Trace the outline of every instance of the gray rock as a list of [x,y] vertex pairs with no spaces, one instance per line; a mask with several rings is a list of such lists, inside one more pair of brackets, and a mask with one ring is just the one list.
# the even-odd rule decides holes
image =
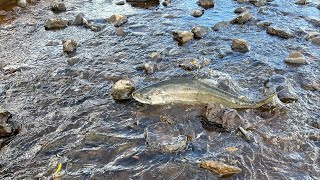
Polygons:
[[244,53],[249,51],[250,49],[249,45],[246,40],[242,39],[235,39],[232,41],[232,45],[231,48],[235,51]]
[[312,16],[310,16],[306,19],[313,24],[315,26],[320,27],[320,17]]
[[49,40],[46,45],[47,46],[55,46],[60,45],[61,42],[59,41]]
[[320,83],[318,83],[315,81],[310,79],[304,78],[301,83],[303,89],[307,90],[314,91],[320,90]]
[[320,33],[319,32],[315,32],[311,31],[312,32],[306,32],[305,39],[309,40],[315,37],[316,37],[320,36]]
[[287,82],[286,78],[282,75],[278,74],[275,74],[271,76],[268,80],[266,84],[267,89],[268,88],[272,88],[274,87],[276,88],[277,86],[287,84]]
[[295,52],[291,52],[289,56],[284,60],[286,63],[293,64],[307,64],[307,62],[304,56],[301,52],[297,51],[293,51]]
[[246,11],[248,9],[245,7],[240,7],[236,9],[233,11],[236,13],[242,13]]
[[234,24],[236,24],[234,23],[241,24],[242,24],[252,19],[252,14],[248,11],[246,11],[240,14],[234,19],[229,22]]
[[83,13],[79,13],[75,18],[72,23],[72,25],[79,25],[80,26],[85,24],[83,23],[87,23],[88,24],[87,20],[84,18],[84,14]]
[[199,59],[189,59],[183,60],[183,62],[178,65],[181,68],[185,70],[190,71],[194,70],[199,69],[210,64],[210,60],[206,58],[201,58]]
[[318,37],[314,37],[310,39],[309,40],[309,41],[316,45],[320,46],[320,36],[316,36]]
[[289,38],[293,38],[294,36],[294,34],[290,31],[288,29],[284,29],[277,27],[275,27],[271,26],[267,28],[267,33],[273,36],[276,36],[287,39]]
[[150,54],[150,58],[153,60],[159,59],[161,55],[160,54],[159,52],[153,52]]
[[119,14],[114,14],[116,15],[113,15],[106,20],[110,23],[111,23],[116,27],[118,27],[122,25],[127,22],[127,17],[123,15]]
[[238,3],[241,4],[249,2],[249,0],[237,0]]
[[174,30],[172,33],[174,40],[178,41],[180,45],[181,44],[184,44],[192,40],[194,36],[194,34],[193,33],[188,31],[184,31]]
[[75,51],[76,51],[78,44],[75,40],[69,39],[70,40],[65,40],[63,43],[63,51],[67,53],[71,53]]
[[14,131],[13,125],[9,123],[9,120],[12,116],[13,115],[9,112],[5,110],[0,107],[0,138],[7,137],[11,135]]
[[58,19],[51,19],[47,20],[46,24],[45,25],[45,29],[47,30],[62,29],[68,26],[68,20],[60,18],[56,18]]
[[288,85],[283,85],[277,86],[276,90],[278,98],[279,98],[281,102],[288,103],[290,103],[298,100],[298,98],[297,94],[296,94],[291,86],[292,85],[286,84]]
[[207,28],[202,26],[196,26],[192,28],[191,32],[194,34],[194,38],[195,38],[199,39],[204,37],[208,32]]
[[66,7],[64,3],[64,2],[57,0],[55,0],[52,2],[51,3],[50,7],[51,5],[51,10],[55,12],[61,12],[66,11]]
[[129,79],[123,79],[118,81],[113,85],[111,94],[114,100],[122,100],[131,99],[131,95],[132,93],[135,89],[135,85],[133,81]]
[[27,7],[28,3],[27,0],[18,0],[17,3],[18,6],[23,7]]
[[126,34],[123,29],[122,27],[118,27],[116,31],[116,35],[119,36],[125,36]]
[[195,17],[200,17],[204,14],[204,10],[196,9],[192,11],[191,15]]
[[208,9],[214,7],[214,2],[215,4],[214,0],[199,0],[197,3],[198,5],[206,9]]
[[148,147],[152,150],[160,151],[166,153],[170,153],[182,151],[186,150],[187,144],[187,138],[185,135],[181,135],[178,130],[175,130],[170,124],[162,122],[160,122],[149,126],[145,129],[145,133],[146,141],[148,145]]
[[264,29],[268,27],[272,24],[272,22],[266,21],[261,21],[257,23],[257,26]]
[[265,6],[267,2],[266,0],[250,0],[251,3],[258,7],[263,6]]
[[306,5],[308,3],[307,0],[297,0],[299,1],[295,2],[295,4],[302,5]]
[[70,66],[72,66],[78,63],[79,62],[79,58],[77,57],[72,57],[68,59],[67,62]]
[[146,74],[152,74],[154,71],[154,65],[151,63],[146,63],[143,65],[143,69]]
[[171,14],[163,14],[162,17],[165,18],[171,18],[169,19],[173,18],[176,18],[176,16]]
[[125,3],[125,1],[119,1],[114,4],[118,5],[124,5]]
[[225,28],[229,26],[231,24],[229,22],[221,21],[223,22],[219,22],[215,24],[212,28],[213,31],[218,31],[222,29],[223,28]]
[[162,3],[163,6],[169,6],[167,5],[171,4],[171,0],[164,0]]

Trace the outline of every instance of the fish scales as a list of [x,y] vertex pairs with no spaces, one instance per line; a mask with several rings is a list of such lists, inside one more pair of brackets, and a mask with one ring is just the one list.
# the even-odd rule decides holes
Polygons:
[[206,104],[214,102],[222,104],[227,107],[234,108],[256,108],[268,103],[273,102],[274,94],[263,100],[257,103],[253,101],[244,100],[230,93],[216,87],[208,83],[211,80],[187,79],[173,79],[171,80],[163,81],[146,87],[141,89],[136,90],[133,94],[133,98],[139,102],[154,105],[173,104],[177,103],[182,104]]

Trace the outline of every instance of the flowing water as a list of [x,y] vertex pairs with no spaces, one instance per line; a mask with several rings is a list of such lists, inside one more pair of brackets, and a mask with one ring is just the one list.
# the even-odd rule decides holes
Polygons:
[[[309,21],[311,16],[320,18],[319,1],[314,0],[302,6],[288,0],[275,0],[260,8],[249,3],[240,4],[232,0],[217,0],[214,8],[206,10],[202,17],[194,18],[190,14],[193,9],[199,8],[194,0],[173,0],[172,4],[166,7],[157,2],[143,7],[135,4],[115,5],[116,1],[108,0],[66,0],[67,12],[56,14],[50,11],[49,2],[41,1],[21,10],[13,16],[4,20],[0,14],[0,105],[13,114],[12,120],[20,126],[20,131],[10,142],[0,149],[0,179],[49,179],[55,171],[59,162],[62,163],[61,179],[220,179],[217,175],[199,167],[199,162],[204,159],[220,161],[238,166],[242,169],[241,173],[233,175],[230,179],[318,179],[320,175],[319,151],[320,145],[320,90],[312,91],[303,88],[303,81],[308,80],[320,84],[320,48],[305,39],[302,30],[306,29],[319,32],[319,26]],[[133,79],[139,87],[174,77],[191,77],[215,79],[226,78],[232,81],[237,92],[252,99],[259,99],[263,93],[265,81],[273,74],[281,74],[287,78],[298,97],[298,101],[286,104],[288,112],[279,114],[254,110],[238,111],[250,124],[254,142],[248,142],[241,138],[235,131],[227,132],[210,131],[203,128],[199,116],[204,107],[182,106],[167,106],[153,107],[140,104],[134,100],[122,102],[115,102],[110,95],[112,86],[118,80],[127,77]],[[163,121],[163,117],[172,121],[171,126],[182,135],[189,137],[187,148],[180,152],[166,153],[153,149],[146,143],[145,134],[146,128]],[[195,24],[210,28],[218,22],[229,21],[235,17],[234,9],[243,5],[249,7],[255,19],[243,25],[231,25],[219,31],[210,31],[208,35],[199,40],[194,40],[180,47],[172,38],[172,30],[190,30]],[[72,19],[81,11],[90,22],[103,27],[101,31],[94,32],[82,27],[70,26],[62,30],[46,31],[43,25],[48,18],[59,17]],[[295,33],[295,38],[285,39],[268,35],[265,29],[260,28],[255,24],[259,21],[270,21],[274,25],[287,28]],[[73,39],[80,43],[75,55],[81,60],[73,66],[68,65],[67,60],[69,56],[63,53],[61,40]],[[186,71],[177,66],[185,58],[207,58],[211,60],[210,64],[198,70]],[[115,36],[116,28],[103,20],[116,13],[128,15],[128,22],[122,26],[127,36]],[[302,51],[309,63],[305,65],[295,66],[287,64],[283,61],[293,49]],[[252,49],[247,53],[239,53],[231,50],[231,41],[236,38],[247,39]],[[155,65],[155,72],[148,75],[135,68],[141,64],[150,61]],[[149,56],[153,52],[159,52],[161,57],[153,61]],[[49,41],[59,42],[53,46],[46,46]],[[164,18],[164,14],[172,14],[174,18]],[[12,10],[2,7],[4,13]],[[228,151],[233,147],[236,151]]]

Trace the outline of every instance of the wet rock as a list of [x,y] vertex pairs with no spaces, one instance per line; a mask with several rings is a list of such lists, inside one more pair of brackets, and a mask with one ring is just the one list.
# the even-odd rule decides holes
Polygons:
[[250,48],[249,45],[246,40],[242,39],[235,39],[232,41],[232,45],[231,48],[235,51],[245,53],[243,52],[248,52]]
[[249,2],[249,0],[237,0],[238,3],[241,4]]
[[12,116],[13,115],[9,112],[5,110],[0,107],[0,138],[7,137],[11,135],[14,131],[14,129],[13,125],[9,123],[9,120]]
[[214,2],[215,4],[214,0],[199,0],[197,3],[198,5],[206,9],[208,9],[214,7]]
[[278,74],[275,74],[271,76],[268,80],[266,84],[266,87],[269,88],[276,87],[280,85],[286,84],[287,82],[286,78],[282,75]]
[[229,22],[221,21],[223,22],[219,22],[217,23],[212,27],[213,31],[218,31],[222,29],[223,28],[225,28],[229,26],[230,25]]
[[125,3],[125,1],[118,1],[114,4],[119,5],[124,5]]
[[62,29],[68,26],[68,20],[60,18],[56,18],[58,19],[51,19],[47,20],[46,24],[45,25],[45,29],[47,30]]
[[51,5],[51,10],[55,12],[61,12],[66,11],[66,7],[64,3],[64,2],[57,0],[55,0],[52,2],[51,3],[50,7]]
[[137,66],[137,68],[135,69],[141,70],[142,69],[145,73],[146,74],[152,74],[154,71],[154,65],[150,62],[146,63],[145,63],[141,65]]
[[308,40],[310,41],[310,42],[316,45],[320,46],[320,36],[316,36],[318,37],[314,37]]
[[84,14],[83,13],[79,13],[75,18],[73,22],[72,21],[72,25],[79,25],[80,26],[85,24],[83,23],[87,23],[86,19],[84,18]]
[[291,85],[286,84],[288,85],[283,85],[277,86],[276,90],[278,98],[279,98],[281,102],[288,103],[294,102],[298,100],[298,98],[297,94],[296,94],[291,86]]
[[204,37],[208,32],[207,28],[202,26],[197,26],[193,27],[191,31],[194,35],[194,38],[200,39]]
[[289,38],[293,38],[294,36],[294,34],[290,31],[288,29],[284,29],[277,27],[275,27],[271,26],[267,28],[267,33],[273,36],[276,36],[287,39]]
[[320,3],[317,7],[317,9],[319,9],[320,11]]
[[257,26],[264,29],[270,26],[272,23],[268,21],[261,21],[257,23]]
[[288,57],[284,60],[286,63],[295,64],[307,64],[307,62],[304,56],[301,52],[297,51],[293,51],[295,52],[290,53],[289,57]]
[[210,60],[206,58],[201,58],[203,59],[191,59],[185,60],[181,63],[178,66],[183,69],[186,70],[190,71],[194,70],[199,69],[210,64]]
[[123,29],[122,27],[118,27],[116,31],[116,35],[119,36],[125,36],[126,34]]
[[67,62],[70,66],[72,66],[78,63],[79,62],[79,58],[77,57],[72,57],[68,59]]
[[150,58],[153,60],[159,59],[161,55],[160,54],[159,52],[153,52],[150,54]]
[[187,137],[184,135],[182,135],[176,130],[170,124],[162,122],[161,122],[148,126],[145,130],[145,135],[148,146],[151,150],[160,150],[161,152],[168,153],[183,151],[186,149],[187,145]]
[[306,19],[313,24],[315,26],[320,27],[320,18],[318,17],[312,16],[310,16]]
[[192,32],[186,31],[180,31],[176,30],[172,32],[172,33],[174,40],[178,41],[180,45],[181,44],[184,44],[188,42],[193,39],[194,35]]
[[251,3],[258,7],[263,6],[265,6],[267,2],[266,0],[250,0]]
[[63,51],[67,53],[71,53],[75,51],[76,51],[78,44],[75,40],[68,39],[70,40],[65,40],[63,43]]
[[21,7],[27,7],[28,4],[27,0],[18,0],[17,5]]
[[240,7],[236,9],[233,11],[236,13],[242,13],[246,11],[248,9],[245,7]]
[[127,17],[123,15],[119,14],[114,14],[116,15],[111,15],[113,16],[109,17],[107,21],[110,23],[111,23],[116,27],[118,27],[122,25],[127,22]]
[[60,41],[49,40],[46,45],[47,46],[55,46],[60,45]]
[[196,9],[192,11],[191,15],[194,17],[200,17],[204,14],[204,10]]
[[308,79],[303,79],[302,83],[300,84],[302,84],[302,88],[306,90],[315,91],[320,90],[320,83],[317,83],[316,81]]
[[169,6],[167,5],[171,4],[171,0],[164,0],[162,3],[163,6]]
[[216,103],[211,103],[207,105],[205,115],[204,115],[207,126],[208,125],[214,126],[228,130],[235,129],[236,129],[240,126],[244,126],[245,124],[245,120],[240,116],[236,110],[232,109],[225,108],[223,105]]
[[305,38],[307,40],[309,40],[315,37],[316,37],[320,36],[320,33],[319,32],[315,32],[311,31],[313,32],[304,32],[306,33]]
[[299,0],[295,2],[295,4],[302,5],[306,5],[308,3],[307,0]]
[[123,79],[118,81],[113,85],[111,94],[114,100],[122,100],[131,99],[131,95],[132,93],[135,89],[135,85],[133,81],[129,79]]
[[167,18],[176,18],[176,16],[171,14],[163,14],[162,17]]
[[236,174],[241,172],[241,169],[237,167],[225,164],[225,163],[217,161],[215,161],[205,160],[201,162],[200,165],[201,168],[207,169],[211,171],[220,175],[221,176],[226,176]]
[[234,19],[230,21],[230,23],[237,24],[242,24],[252,19],[252,14],[248,11],[246,11],[240,14]]

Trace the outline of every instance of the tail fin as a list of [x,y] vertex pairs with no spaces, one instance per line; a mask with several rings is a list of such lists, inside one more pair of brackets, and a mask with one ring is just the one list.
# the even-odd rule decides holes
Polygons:
[[277,98],[277,93],[273,93],[273,94],[266,98],[258,102],[254,105],[254,108],[258,108],[264,105],[269,103],[273,103],[274,104],[276,100],[275,98]]

